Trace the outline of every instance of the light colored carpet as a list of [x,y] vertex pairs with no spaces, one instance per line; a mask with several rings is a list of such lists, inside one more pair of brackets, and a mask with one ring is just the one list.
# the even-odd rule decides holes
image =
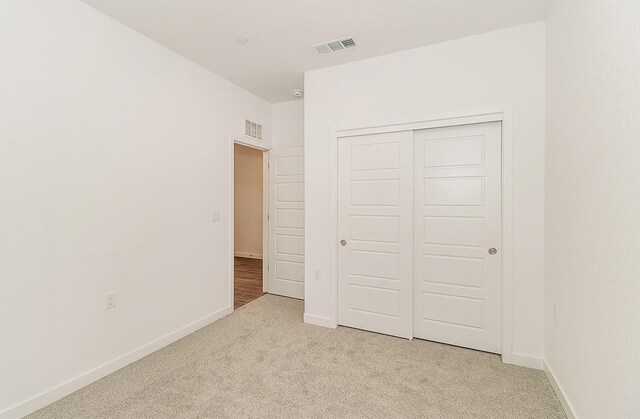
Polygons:
[[252,417],[328,418],[332,417],[367,418],[483,417],[496,418],[555,418],[566,417],[543,371],[506,365],[495,355],[419,340],[412,341],[341,327],[335,330],[308,325],[302,322],[303,305],[301,301],[266,295],[244,306],[225,318],[33,414],[32,418],[195,418]]

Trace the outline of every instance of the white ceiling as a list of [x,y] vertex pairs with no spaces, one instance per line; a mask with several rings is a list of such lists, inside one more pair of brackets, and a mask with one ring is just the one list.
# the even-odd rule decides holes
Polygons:
[[[305,71],[339,64],[541,20],[545,18],[553,0],[81,0],[193,61],[273,103],[293,100],[292,89],[303,88],[303,75]],[[341,51],[321,56],[311,46],[320,42],[333,40],[353,35],[359,46],[355,49]],[[235,41],[240,36],[248,38],[249,44],[242,46]]]

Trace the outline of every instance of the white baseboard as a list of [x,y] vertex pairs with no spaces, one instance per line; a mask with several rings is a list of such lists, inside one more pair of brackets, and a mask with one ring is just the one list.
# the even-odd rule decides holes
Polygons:
[[328,318],[316,316],[305,313],[303,317],[304,321],[304,323],[330,328],[334,328],[336,327],[330,319]]
[[542,370],[543,368],[544,360],[540,357],[533,356],[514,353],[511,354],[507,363],[514,365],[520,366]]
[[233,308],[229,306],[207,316],[188,325],[116,358],[104,364],[22,402],[8,408],[0,413],[0,419],[7,419],[20,418],[38,410],[88,385],[138,360],[208,325],[231,313]]
[[568,419],[577,419],[577,416],[562,387],[558,381],[553,371],[546,361],[544,361],[543,369],[553,388],[557,396],[560,401],[563,408]]
[[242,252],[235,252],[234,255],[236,257],[248,258],[257,259],[263,259],[263,255],[261,254],[257,254]]

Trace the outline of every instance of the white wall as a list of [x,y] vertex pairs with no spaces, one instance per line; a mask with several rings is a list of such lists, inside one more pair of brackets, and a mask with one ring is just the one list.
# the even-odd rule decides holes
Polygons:
[[272,106],[272,134],[274,148],[301,147],[305,144],[303,143],[304,135],[304,101],[300,99],[292,101],[279,103]]
[[[557,0],[547,21],[547,107],[545,269],[546,313],[546,360],[578,416],[582,418],[631,418],[640,415],[640,91],[640,31],[638,25],[640,3],[636,0],[603,1],[593,0]],[[554,322],[553,303],[557,303],[558,321]]]
[[[430,115],[480,109],[501,105],[513,106],[513,130],[513,352],[540,366],[543,353],[543,297],[544,159],[545,31],[544,22],[523,26],[305,73],[305,130],[306,240],[305,247],[306,261],[305,314],[321,319],[330,319],[333,314],[329,281],[330,252],[335,251],[337,243],[330,243],[331,203],[330,177],[335,168],[330,167],[330,138],[332,128],[347,128],[350,124],[371,121],[417,121]],[[322,269],[322,278],[316,281],[311,273],[314,268]]]
[[263,258],[263,151],[240,145],[235,143],[234,162],[234,196],[235,200],[234,211],[234,246],[235,255],[241,257]]
[[[264,125],[267,137],[270,133],[271,105],[75,0],[22,0],[0,2],[0,275],[2,286],[0,293],[0,412],[87,372],[133,350],[199,320],[209,321],[229,307],[229,161],[229,133],[242,134],[246,117]],[[118,291],[117,309],[105,311],[105,294]],[[222,223],[211,223],[212,211],[221,211]]]

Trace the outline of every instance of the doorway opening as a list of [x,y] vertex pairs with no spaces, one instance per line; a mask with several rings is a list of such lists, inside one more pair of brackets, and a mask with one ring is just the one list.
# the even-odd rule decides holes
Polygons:
[[265,294],[264,277],[264,264],[267,258],[267,250],[264,245],[264,238],[265,222],[264,218],[265,186],[265,175],[264,171],[265,161],[264,151],[236,143],[234,143],[234,197],[234,224],[233,228],[234,236],[234,310],[260,297]]

